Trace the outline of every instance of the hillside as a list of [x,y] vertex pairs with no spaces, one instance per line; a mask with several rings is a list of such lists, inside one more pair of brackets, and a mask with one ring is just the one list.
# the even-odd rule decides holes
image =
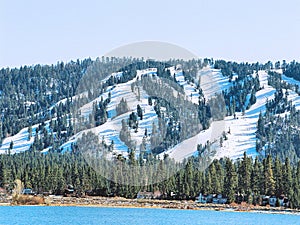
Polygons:
[[[129,66],[119,66],[107,65],[108,69],[96,70],[102,75],[95,77],[100,86],[91,83],[91,91],[79,93],[72,92],[62,96],[56,97],[57,102],[53,102],[54,90],[58,95],[59,79],[54,84],[54,79],[50,77],[48,84],[44,88],[45,97],[52,100],[42,108],[34,107],[41,104],[29,98],[23,98],[23,106],[26,112],[17,116],[25,121],[29,121],[30,126],[26,126],[27,122],[23,122],[24,126],[8,133],[3,121],[1,153],[17,153],[34,149],[42,152],[53,151],[72,151],[84,133],[93,132],[109,150],[109,158],[120,154],[127,157],[129,151],[134,149],[137,156],[141,153],[167,154],[177,161],[181,161],[185,158],[199,153],[199,148],[212,145],[209,154],[211,158],[218,158],[228,157],[234,159],[241,158],[244,152],[253,157],[264,155],[264,151],[257,152],[257,124],[260,114],[266,114],[266,102],[273,99],[277,89],[268,82],[270,78],[269,69],[264,69],[263,65],[254,72],[254,66],[224,63],[224,61],[210,62],[197,62],[200,66],[200,70],[196,72],[194,67],[189,64],[177,61],[165,65],[161,64],[138,62]],[[288,98],[298,111],[300,105],[300,98],[295,88],[300,82],[290,77],[285,76],[283,70],[273,70],[282,76],[282,83],[293,85],[285,89],[289,92]],[[200,120],[198,125],[190,130],[177,112],[182,113],[175,100],[185,108],[192,107]],[[148,80],[145,87],[143,82],[150,77],[157,84],[167,84],[167,89],[162,93],[153,93],[148,87],[152,81]],[[222,103],[228,112],[219,118],[214,118],[215,111]],[[116,111],[117,106],[125,100],[127,110],[121,113]],[[80,116],[72,115],[70,108],[74,106]],[[93,68],[106,67],[98,62]],[[120,133],[124,129],[127,136],[121,138]],[[210,105],[210,116],[205,104]],[[99,113],[100,117],[98,122],[95,113]],[[159,99],[172,94],[163,101]],[[95,88],[100,87],[100,91],[94,92]],[[176,100],[180,95],[183,101]],[[77,84],[82,82],[77,78]],[[21,116],[30,114],[27,118]],[[120,61],[120,65],[127,63]],[[126,127],[121,127],[124,122]],[[132,127],[128,122],[133,122]],[[112,68],[122,68],[117,70]]]

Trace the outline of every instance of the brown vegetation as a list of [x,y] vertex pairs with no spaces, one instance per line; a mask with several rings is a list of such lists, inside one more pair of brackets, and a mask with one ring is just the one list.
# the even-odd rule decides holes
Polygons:
[[39,196],[23,195],[15,195],[12,200],[12,204],[19,205],[40,205],[45,204],[45,202],[44,198]]

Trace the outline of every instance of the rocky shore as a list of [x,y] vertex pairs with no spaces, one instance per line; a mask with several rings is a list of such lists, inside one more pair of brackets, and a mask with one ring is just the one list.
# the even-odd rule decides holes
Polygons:
[[34,205],[57,206],[75,206],[98,207],[112,207],[135,208],[150,208],[173,209],[200,210],[232,211],[245,212],[277,213],[294,214],[300,215],[300,211],[293,209],[289,209],[281,207],[257,206],[250,205],[245,203],[243,204],[201,204],[194,201],[165,200],[145,199],[128,199],[120,197],[93,197],[91,196],[78,198],[76,197],[50,196],[44,196],[37,200],[41,204],[34,204],[33,201],[24,202],[20,202],[4,201],[6,202],[1,201],[0,205]]
[[259,206],[255,206],[247,204],[201,204],[194,201],[165,200],[145,199],[129,199],[118,197],[109,198],[107,197],[92,197],[78,198],[70,197],[54,196],[45,197],[45,204],[52,206],[78,206],[101,207],[116,207],[133,208],[131,207],[140,208],[153,208],[176,209],[199,210],[233,211],[246,212],[253,212],[276,213],[287,213],[300,214],[300,210],[289,209],[281,207]]

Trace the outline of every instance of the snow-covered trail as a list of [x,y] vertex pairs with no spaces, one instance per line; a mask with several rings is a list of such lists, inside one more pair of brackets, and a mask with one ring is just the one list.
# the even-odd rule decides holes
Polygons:
[[[295,91],[289,90],[289,94],[288,98],[289,102],[291,99],[293,103],[294,106],[295,104],[296,110],[300,110],[300,97]],[[300,88],[300,81],[298,81],[292,78],[286,76],[282,74],[282,80],[290,84],[294,85],[298,85]]]
[[[39,124],[36,124],[32,126],[31,134],[31,138],[29,140],[29,136],[28,127],[26,127],[22,129],[16,134],[13,136],[8,137],[3,140],[0,149],[0,154],[3,153],[7,153],[10,147],[10,143],[13,142],[13,149],[9,152],[13,153],[11,154],[18,153],[29,150],[30,146],[33,144],[35,135],[36,135],[36,129],[38,128]],[[49,129],[49,122],[51,121],[45,121],[46,127],[46,129],[50,130]]]
[[[260,85],[265,88],[256,93],[257,100],[255,104],[251,106],[249,110],[246,110],[245,115],[241,113],[236,113],[236,119],[232,116],[225,117],[224,121],[213,122],[208,130],[202,131],[197,135],[179,144],[167,152],[171,157],[178,161],[182,160],[186,157],[190,156],[195,153],[197,144],[201,144],[203,145],[208,141],[213,142],[215,141],[219,145],[218,140],[224,130],[226,133],[230,130],[230,134],[227,134],[228,140],[224,140],[222,146],[219,146],[216,153],[215,158],[229,157],[235,159],[241,157],[245,151],[248,155],[255,156],[256,154],[256,137],[255,133],[257,129],[256,125],[260,112],[265,112],[265,107],[266,99],[273,99],[275,91],[274,87],[269,86],[267,80],[268,76],[266,72],[260,70],[259,75]],[[206,77],[200,81],[206,97],[211,97],[222,88],[227,89],[231,84],[223,78],[223,75],[218,71],[207,69],[201,72]],[[212,78],[212,80],[208,79]]]
[[264,113],[266,109],[265,106],[266,100],[269,99],[270,100],[274,98],[275,89],[268,85],[268,76],[267,72],[263,71],[259,71],[258,76],[259,76],[260,86],[264,88],[256,93],[256,103],[246,110],[244,115],[241,113],[236,113],[236,120],[233,116],[225,117],[225,127],[227,133],[230,129],[230,133],[227,134],[228,140],[224,141],[222,145],[215,156],[215,158],[229,157],[233,159],[238,158],[242,156],[244,152],[253,157],[257,156],[256,147],[256,137],[257,123],[260,112]]
[[[230,86],[232,86],[227,77],[223,76],[220,70],[218,69],[214,69],[210,67],[206,67],[201,70],[200,69],[198,76],[198,80],[200,77],[200,85],[206,99],[209,99],[213,97],[216,93],[220,93],[222,90],[229,89]],[[234,80],[236,76],[233,76],[233,80]]]
[[199,98],[199,91],[197,88],[196,84],[186,81],[182,70],[175,70],[174,66],[170,68],[170,71],[171,75],[175,74],[175,78],[178,84],[183,87],[183,89],[187,99],[188,100],[195,104],[198,104]]
[[[111,94],[111,100],[107,107],[108,117],[107,122],[100,126],[85,130],[74,136],[72,139],[61,146],[65,150],[70,150],[71,144],[81,137],[83,133],[92,132],[98,136],[101,141],[103,137],[106,143],[107,144],[111,144],[112,140],[114,143],[114,152],[119,153],[126,155],[129,148],[120,140],[119,136],[121,128],[122,120],[126,120],[129,118],[129,114],[137,111],[137,105],[139,104],[143,111],[143,119],[139,121],[139,126],[137,132],[134,132],[131,128],[131,140],[136,141],[137,149],[139,151],[139,146],[142,142],[143,137],[146,129],[148,134],[151,134],[152,130],[152,124],[153,122],[157,124],[158,119],[155,111],[153,106],[148,105],[148,96],[144,90],[140,87],[140,100],[138,97],[138,92],[137,88],[133,93],[131,89],[131,86],[136,80],[139,77],[143,74],[153,74],[157,72],[151,68],[147,70],[138,70],[137,75],[134,79],[125,83],[118,84],[113,87],[109,87],[109,90],[91,102],[88,103],[81,108],[82,115],[86,117],[92,113],[93,102],[100,101],[101,97],[105,100],[108,96],[108,92],[112,93]],[[121,115],[117,116],[116,107],[123,97],[126,101],[130,111]]]
[[214,121],[209,128],[209,129],[201,131],[201,132],[194,136],[190,138],[185,140],[167,151],[160,154],[160,156],[167,154],[176,161],[182,161],[183,159],[193,155],[196,151],[197,149],[197,145],[200,144],[203,146],[208,142],[206,141],[213,142],[217,141],[219,137],[224,129],[224,121]]
[[[207,141],[215,142],[216,153],[215,158],[229,157],[235,159],[242,157],[244,152],[253,157],[257,155],[256,148],[256,126],[260,112],[264,113],[266,100],[270,100],[274,98],[275,89],[267,84],[268,75],[267,71],[259,71],[258,73],[260,84],[263,88],[256,93],[256,103],[246,110],[244,115],[241,113],[236,113],[236,119],[232,116],[225,117],[224,121],[213,122],[208,130],[203,131],[191,138],[186,140],[170,149],[161,155],[166,153],[177,161],[181,161],[185,158],[192,155],[196,152],[198,144],[206,145]],[[116,85],[107,88],[106,92],[94,100],[81,107],[81,115],[87,118],[92,111],[94,102],[99,102],[102,96],[104,100],[108,97],[108,93],[111,92],[111,101],[107,108],[109,117],[107,122],[100,126],[82,131],[73,136],[68,142],[64,143],[61,147],[65,151],[71,149],[71,144],[76,142],[83,132],[91,131],[98,135],[101,141],[102,136],[108,145],[114,140],[114,152],[127,155],[127,147],[119,138],[119,133],[121,129],[121,123],[122,119],[128,119],[130,113],[136,111],[137,103],[143,108],[143,120],[139,121],[138,133],[131,130],[131,138],[137,143],[137,150],[139,150],[139,145],[142,141],[146,128],[149,136],[152,131],[152,122],[157,123],[158,119],[153,107],[148,105],[148,95],[140,88],[140,100],[138,100],[137,91],[132,92],[131,85],[139,77],[143,74],[156,74],[155,68],[150,68],[146,70],[137,71],[137,77],[126,83]],[[224,77],[220,71],[209,67],[206,67],[199,71],[200,84],[206,99],[212,98],[217,93],[232,86],[227,77]],[[4,139],[0,149],[0,153],[7,153],[11,142],[13,141],[13,148],[11,153],[16,153],[28,150],[33,142],[36,133],[35,131],[39,124],[32,125],[32,137],[28,141],[28,127],[24,128],[15,135]],[[171,67],[171,74],[175,74],[176,81],[183,87],[188,100],[198,104],[198,91],[195,84],[189,83],[184,80],[183,74]],[[116,116],[116,106],[123,97],[126,100],[130,109],[128,113]],[[290,89],[288,99],[292,101],[298,111],[300,109],[300,96]],[[282,80],[291,84],[296,84],[300,86],[300,82],[288,77],[282,75]],[[225,131],[228,139],[223,141],[222,146],[219,146],[220,135]],[[64,103],[65,98],[57,103]],[[45,121],[46,125],[48,126],[49,121]],[[236,75],[232,78],[235,79]],[[116,75],[121,76],[121,74]]]
[[[172,158],[173,158],[177,161],[181,161],[185,158],[192,155],[196,152],[198,144],[202,144],[203,147],[207,142],[207,141],[212,142],[216,142],[219,138],[225,129],[225,120],[221,121],[213,121],[209,129],[202,131],[198,134],[184,141],[170,149],[166,152],[160,155],[167,154]],[[206,67],[199,71],[197,79],[198,81],[200,78],[200,86],[203,91],[205,98],[208,99],[212,98],[216,93],[220,93],[223,90],[229,88],[232,84],[228,80],[228,78],[223,76],[220,70],[214,69],[210,67]],[[182,83],[184,87],[188,85],[184,80],[183,75],[181,78],[181,74],[176,76],[176,80]],[[186,94],[188,92],[185,90]]]

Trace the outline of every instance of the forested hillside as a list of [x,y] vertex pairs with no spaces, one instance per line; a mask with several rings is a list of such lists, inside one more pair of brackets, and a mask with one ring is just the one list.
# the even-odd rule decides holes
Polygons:
[[[291,201],[293,207],[300,207],[300,168],[299,164],[300,152],[300,116],[300,64],[296,62],[256,63],[240,63],[209,59],[179,60],[160,61],[129,58],[104,58],[94,60],[89,59],[47,65],[24,66],[20,68],[4,68],[0,70],[0,107],[1,111],[0,132],[0,185],[12,190],[15,179],[19,179],[28,187],[39,193],[46,192],[61,194],[67,184],[71,184],[80,192],[88,190],[96,195],[134,197],[139,190],[159,190],[163,193],[163,198],[171,198],[170,192],[175,192],[175,199],[192,199],[200,193],[221,193],[232,202],[238,193],[244,201],[258,204],[261,200],[261,195],[287,196]],[[115,166],[123,165],[122,169],[139,175],[133,178],[131,185],[124,185],[126,178],[116,171],[108,177],[97,170],[97,160],[111,163]],[[144,171],[134,170],[136,166],[151,167],[158,164],[160,174],[156,170]],[[146,184],[135,179],[140,176],[145,178]],[[156,178],[161,178],[162,182],[156,183]],[[213,132],[221,134],[213,138]],[[94,161],[87,163],[90,156]],[[223,126],[215,128],[216,123]],[[174,175],[170,171],[178,171]]]
[[[234,162],[227,158],[219,160],[214,160],[207,169],[203,171],[202,159],[198,157],[189,158],[187,162],[179,165],[167,157],[161,163],[155,159],[150,157],[144,166],[155,161],[161,165],[159,171],[153,171],[153,175],[148,173],[144,175],[149,178],[150,183],[152,177],[168,173],[172,167],[182,168],[175,174],[170,174],[169,178],[162,182],[144,186],[125,185],[113,180],[108,180],[101,176],[88,164],[82,155],[74,152],[64,154],[54,153],[50,153],[46,155],[35,152],[27,152],[11,156],[7,155],[0,155],[0,186],[4,186],[8,189],[12,189],[14,179],[20,179],[24,183],[25,187],[30,188],[39,193],[48,192],[55,194],[63,194],[66,187],[69,183],[73,185],[78,194],[88,191],[89,194],[105,196],[121,196],[134,199],[139,191],[153,191],[160,190],[163,194],[160,198],[167,199],[194,199],[200,192],[206,194],[215,193],[222,194],[227,197],[229,203],[236,201],[245,201],[251,204],[261,204],[263,195],[273,195],[278,197],[284,195],[288,197],[291,203],[292,208],[300,208],[300,161],[297,165],[292,166],[288,158],[283,163],[278,158],[272,158],[270,155],[261,162],[257,157],[254,161],[251,157],[244,155],[242,159]],[[133,154],[126,162],[127,166],[137,165],[145,162],[135,159]],[[135,184],[141,183],[138,179],[140,176],[136,174]],[[165,167],[167,160],[169,168]],[[114,176],[118,178],[118,173]],[[117,172],[121,170],[115,170]]]

